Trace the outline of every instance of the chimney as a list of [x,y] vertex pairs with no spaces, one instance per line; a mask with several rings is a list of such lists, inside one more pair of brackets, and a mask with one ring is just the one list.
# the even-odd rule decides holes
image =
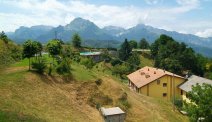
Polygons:
[[148,74],[146,74],[145,77],[148,78],[151,76]]
[[156,71],[154,71],[154,74],[156,74]]
[[149,72],[149,67],[148,70]]
[[144,75],[146,73],[142,71],[142,72],[139,73],[142,75]]

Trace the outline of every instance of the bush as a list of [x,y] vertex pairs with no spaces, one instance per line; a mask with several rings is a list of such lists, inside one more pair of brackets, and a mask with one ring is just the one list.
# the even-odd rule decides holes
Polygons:
[[56,67],[56,72],[61,75],[70,74],[71,74],[71,70],[70,61],[69,63],[68,59],[63,59],[61,63]]
[[81,60],[81,64],[83,65],[88,69],[92,69],[95,64],[95,62],[90,58],[83,58],[85,59]]
[[102,84],[102,79],[97,79],[95,82],[98,86]]
[[124,92],[119,99],[119,100],[123,101],[127,100],[127,94],[128,93]]
[[118,59],[113,59],[111,62],[112,67],[113,66],[122,64],[122,62]]
[[52,74],[52,70],[53,70],[51,66],[50,66],[48,70],[48,75],[51,75]]
[[101,107],[101,106],[98,102],[96,105],[96,109],[98,109],[98,111]]
[[122,94],[118,100],[119,100],[118,106],[121,106],[119,107],[126,111],[131,107],[131,105],[128,101],[127,97],[127,93],[126,92],[122,93]]
[[183,105],[183,101],[181,99],[177,99],[174,101],[174,105],[179,109],[182,109]]
[[116,65],[113,67],[112,68],[112,73],[118,75],[119,75],[120,78],[123,79],[125,78],[123,77],[124,75],[129,73],[129,66],[128,65],[123,63],[122,65]]
[[47,67],[46,63],[46,59],[44,58],[39,58],[37,61],[32,63],[32,68],[36,70],[36,72],[41,73],[39,74],[43,74],[45,70]]
[[100,107],[102,105],[112,105],[113,103],[113,99],[109,97],[110,96],[103,94],[105,93],[99,92],[97,93],[96,93],[90,96],[89,100],[89,104],[93,107],[96,107],[98,109],[97,107]]

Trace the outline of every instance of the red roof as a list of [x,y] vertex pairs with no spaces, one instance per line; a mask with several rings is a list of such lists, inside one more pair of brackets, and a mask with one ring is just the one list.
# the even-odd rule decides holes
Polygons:
[[166,75],[172,76],[180,78],[183,78],[184,80],[184,77],[180,76],[164,70],[151,67],[146,66],[142,68],[128,75],[127,74],[128,79],[132,82],[139,88],[144,86],[162,77]]

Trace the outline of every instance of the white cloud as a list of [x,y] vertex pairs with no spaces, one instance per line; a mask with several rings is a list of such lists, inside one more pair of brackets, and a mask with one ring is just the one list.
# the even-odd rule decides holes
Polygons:
[[162,0],[145,0],[146,3],[150,5],[154,5],[159,3],[164,1]]
[[198,6],[200,2],[199,0],[176,0],[179,5],[186,6]]
[[205,29],[207,30],[197,32],[196,35],[202,37],[212,37],[212,28],[208,29]]

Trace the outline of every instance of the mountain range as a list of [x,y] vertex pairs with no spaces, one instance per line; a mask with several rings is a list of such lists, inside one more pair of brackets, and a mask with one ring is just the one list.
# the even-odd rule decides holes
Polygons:
[[141,38],[145,38],[149,43],[153,43],[161,34],[165,34],[172,37],[177,41],[186,43],[188,46],[192,47],[195,51],[208,57],[212,57],[212,37],[206,38],[199,37],[191,34],[185,34],[174,31],[169,31],[162,29],[154,28],[154,27],[142,24],[139,24],[131,28],[127,29],[121,28],[122,27],[111,26],[107,26],[103,28],[99,28],[97,25],[90,21],[82,18],[76,18],[68,24],[64,26],[59,25],[58,27],[54,27],[42,25],[27,27],[22,26],[13,32],[10,32],[6,34],[13,40],[18,43],[22,43],[26,40],[28,39],[37,40],[43,43],[47,43],[47,41],[51,39],[56,38],[63,40],[65,42],[70,41],[72,36],[74,33],[78,33],[81,37],[83,40],[83,45],[87,46],[100,47],[118,47],[122,41],[126,38],[129,40],[135,40],[139,41]]

